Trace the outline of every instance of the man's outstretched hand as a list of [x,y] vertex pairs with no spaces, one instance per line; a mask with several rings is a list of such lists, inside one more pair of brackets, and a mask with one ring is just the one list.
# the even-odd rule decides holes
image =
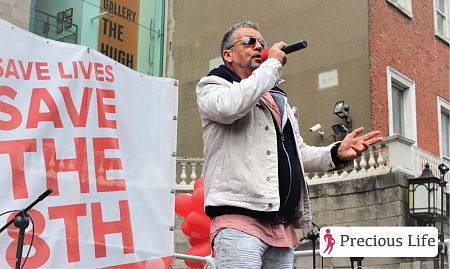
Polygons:
[[341,143],[338,149],[337,156],[342,160],[349,161],[354,159],[360,156],[365,151],[373,144],[377,143],[383,140],[383,137],[380,136],[380,131],[373,131],[363,135],[359,136],[365,129],[361,127],[356,129],[352,132],[347,135],[346,136]]

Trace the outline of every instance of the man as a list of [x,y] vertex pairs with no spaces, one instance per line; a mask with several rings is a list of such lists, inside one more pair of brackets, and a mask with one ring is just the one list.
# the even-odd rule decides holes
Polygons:
[[263,268],[292,269],[294,261],[293,256],[293,248],[300,242],[293,228],[309,227],[311,220],[311,216],[308,194],[303,172],[331,170],[359,156],[372,144],[382,140],[377,131],[360,136],[364,128],[359,128],[345,137],[343,141],[326,147],[312,147],[303,143],[294,112],[288,104],[286,94],[276,86],[281,79],[282,67],[287,63],[287,55],[280,49],[286,45],[284,42],[275,43],[270,49],[267,60],[263,62],[260,55],[263,50],[268,47],[261,34],[256,23],[246,21],[236,24],[225,33],[221,45],[221,53],[224,64],[213,70],[199,81],[197,88],[197,102],[202,122],[205,160],[204,172],[205,188],[205,213],[212,218],[210,234],[218,268],[222,269],[251,268]]

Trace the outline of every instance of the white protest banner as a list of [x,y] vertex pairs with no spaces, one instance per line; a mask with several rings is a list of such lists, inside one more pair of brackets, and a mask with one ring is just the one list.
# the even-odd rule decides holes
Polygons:
[[[173,260],[173,242],[175,167],[177,98],[178,82],[172,79],[151,77],[136,72],[87,47],[47,40],[0,20],[0,129],[0,212],[24,209],[47,189],[52,188],[53,192],[29,211],[34,223],[34,242],[24,268],[168,268]],[[12,225],[0,234],[0,268],[14,268],[18,229]],[[32,235],[31,222],[25,233],[23,258],[28,251]],[[0,217],[0,227],[7,223],[16,213],[9,213]]]

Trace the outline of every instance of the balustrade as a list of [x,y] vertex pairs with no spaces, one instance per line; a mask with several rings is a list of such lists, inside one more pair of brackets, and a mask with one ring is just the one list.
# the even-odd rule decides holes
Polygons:
[[[201,177],[203,169],[204,162],[204,158],[188,157],[177,157],[176,161],[177,163],[177,180],[176,178],[177,186],[177,190],[186,191],[193,190],[193,187],[196,180]],[[187,176],[189,173],[189,177]]]
[[364,177],[386,173],[387,160],[386,151],[386,145],[380,144],[371,147],[363,154],[358,158],[354,160],[352,165],[341,170],[336,170],[325,172],[306,173],[307,180],[313,181],[318,180],[325,181],[344,180],[352,178],[357,178]]
[[[430,163],[430,168],[433,172],[435,176],[439,177],[440,173],[437,167],[440,163],[444,163],[450,167],[450,161],[444,160],[414,146],[412,142],[402,137],[395,136],[388,138],[384,141],[376,145],[372,146],[361,156],[353,161],[353,165],[346,167],[341,170],[337,170],[326,172],[309,173],[305,175],[307,180],[311,183],[315,182],[320,183],[328,181],[344,180],[356,178],[366,177],[389,173],[392,168],[402,170],[414,176],[419,176],[426,163]],[[192,190],[195,182],[202,174],[204,163],[204,158],[186,157],[177,157],[177,190],[186,191]],[[450,172],[444,177],[448,182],[450,179]]]

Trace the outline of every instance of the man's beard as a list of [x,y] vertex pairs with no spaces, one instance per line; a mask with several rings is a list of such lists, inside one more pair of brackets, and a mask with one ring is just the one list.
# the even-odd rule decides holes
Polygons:
[[256,66],[257,65],[252,65],[251,58],[248,62],[244,63],[237,63],[240,67],[245,68],[247,68],[253,71],[257,69],[259,66],[260,65]]

